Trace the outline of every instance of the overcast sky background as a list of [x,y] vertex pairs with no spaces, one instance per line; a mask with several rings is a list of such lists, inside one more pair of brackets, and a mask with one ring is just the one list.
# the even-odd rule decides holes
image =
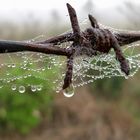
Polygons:
[[[66,16],[67,14],[66,3],[70,3],[76,10],[78,12],[85,4],[88,0],[0,0],[0,16],[1,20],[4,19],[12,20],[17,21],[26,19],[26,16],[30,14],[32,14],[36,17],[41,18],[47,20],[49,20],[51,13],[50,15],[50,11],[55,10],[57,10],[61,15]],[[113,18],[113,14],[116,15],[115,11],[113,10],[115,6],[120,7],[120,6],[122,7],[125,1],[127,1],[135,3],[139,5],[140,5],[140,0],[93,0],[94,5],[98,11],[100,13],[104,13],[109,15],[107,16],[112,16]],[[94,12],[94,9],[93,10]]]

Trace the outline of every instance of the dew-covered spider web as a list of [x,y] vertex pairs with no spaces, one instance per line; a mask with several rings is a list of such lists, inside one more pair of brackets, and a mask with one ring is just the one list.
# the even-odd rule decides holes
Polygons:
[[[17,52],[19,53],[5,54],[0,54],[0,88],[7,86],[11,88],[11,90],[15,91],[19,91],[19,93],[26,93],[26,91],[36,92],[41,91],[46,89],[49,90],[53,87],[53,91],[60,92],[62,89],[63,81],[65,76],[67,59],[65,57],[53,55],[48,55],[40,53],[28,52]],[[135,75],[135,73],[139,70],[140,66],[140,41],[132,44],[121,47],[126,58],[129,62],[129,63],[131,69],[129,77],[120,71],[120,65],[118,61],[116,61],[115,54],[112,49],[109,54],[100,54],[96,56],[92,57],[84,56],[79,56],[74,58],[73,71],[73,76],[71,88],[69,93],[64,92],[64,96],[70,97],[74,94],[73,90],[78,87],[83,86],[90,83],[95,81],[95,80],[114,77],[123,77],[127,79]],[[121,32],[124,30],[115,29],[108,27],[104,26],[100,24],[101,27],[110,29],[115,32]],[[67,43],[64,43],[58,46],[60,47],[70,47],[71,42]],[[29,40],[29,42],[37,41],[38,37],[35,39]],[[85,27],[86,21],[80,23]],[[70,30],[66,32],[71,32]],[[42,40],[42,35],[41,38]]]

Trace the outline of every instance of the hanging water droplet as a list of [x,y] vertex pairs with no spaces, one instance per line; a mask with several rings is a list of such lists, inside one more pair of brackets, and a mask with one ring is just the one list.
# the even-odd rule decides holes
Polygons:
[[12,68],[15,68],[17,66],[14,64],[12,64]]
[[60,91],[61,90],[56,90],[56,93],[59,93]]
[[33,75],[29,74],[28,73],[28,77],[31,77]]
[[10,83],[10,80],[7,80],[7,83]]
[[19,90],[20,93],[24,93],[25,91],[25,87],[23,86],[19,86],[18,92]]
[[34,92],[37,90],[36,86],[31,85],[33,86],[31,86],[31,91]]
[[133,67],[134,68],[136,68],[135,64]]
[[15,86],[17,85],[12,85],[11,88],[14,92],[15,91],[17,87]]
[[7,67],[10,68],[11,66],[11,64],[8,64]]
[[45,68],[42,68],[42,71],[45,71]]
[[66,97],[72,97],[74,94],[74,89],[72,84],[71,86],[67,88],[64,90],[63,91],[63,95]]
[[9,74],[11,73],[6,73],[7,76],[11,75]]
[[39,85],[35,88],[39,91],[43,90],[42,89],[42,85]]
[[25,63],[27,63],[27,60],[22,61]]
[[128,79],[130,77],[126,76],[125,75],[125,79]]
[[48,65],[48,69],[51,69],[51,65]]
[[30,62],[28,63],[31,65],[34,63]]

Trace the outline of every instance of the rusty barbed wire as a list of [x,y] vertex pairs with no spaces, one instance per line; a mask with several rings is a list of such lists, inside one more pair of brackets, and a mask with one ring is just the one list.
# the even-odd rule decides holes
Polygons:
[[[96,52],[107,53],[105,54],[109,53],[110,49],[113,48],[116,55],[116,60],[118,60],[120,64],[120,68],[122,72],[123,72],[127,75],[129,75],[130,68],[129,67],[129,63],[124,56],[121,49],[121,46],[123,46],[139,40],[140,40],[140,33],[138,32],[122,33],[112,32],[111,30],[107,29],[101,28],[95,18],[91,15],[89,15],[89,20],[91,24],[92,28],[88,28],[84,31],[81,31],[80,28],[78,21],[76,12],[74,8],[69,4],[67,2],[67,7],[69,14],[73,33],[68,33],[61,35],[53,37],[43,41],[33,42],[10,41],[6,40],[0,40],[0,53],[8,53],[24,51],[42,52],[40,53],[59,55],[66,56],[68,60],[67,61],[67,67],[63,85],[63,87],[61,88],[65,89],[69,87],[72,82],[73,68],[73,61],[74,57],[80,56],[82,55],[86,55],[90,57],[94,57],[96,55],[100,55]],[[67,48],[63,48],[58,45],[59,44],[63,43],[65,42],[72,42],[72,45]]]

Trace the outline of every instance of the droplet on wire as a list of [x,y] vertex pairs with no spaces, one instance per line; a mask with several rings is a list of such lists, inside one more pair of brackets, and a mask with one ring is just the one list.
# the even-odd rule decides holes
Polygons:
[[73,85],[69,85],[71,86],[67,88],[62,91],[64,96],[69,98],[73,96],[74,96],[74,89]]

